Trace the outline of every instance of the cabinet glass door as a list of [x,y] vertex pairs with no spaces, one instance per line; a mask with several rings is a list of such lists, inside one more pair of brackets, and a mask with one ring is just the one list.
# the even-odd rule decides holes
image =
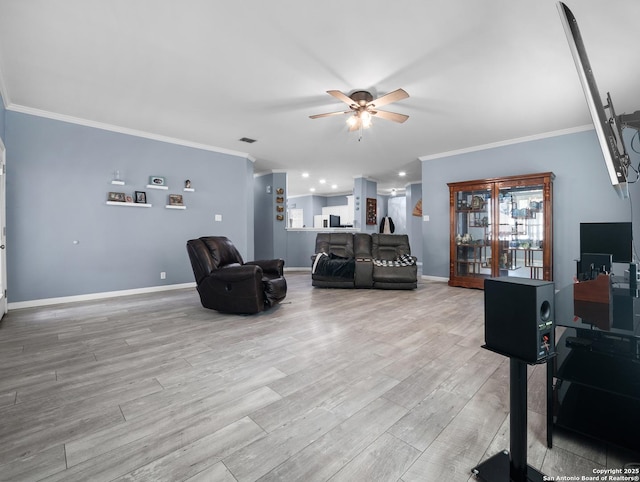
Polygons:
[[543,253],[545,225],[543,205],[543,185],[530,186],[504,187],[499,189],[498,198],[499,223],[498,236],[498,258],[499,276],[510,276],[537,279],[543,279]]
[[454,276],[490,277],[492,272],[491,236],[491,189],[484,189],[461,191],[455,192],[454,205],[455,240],[454,263]]

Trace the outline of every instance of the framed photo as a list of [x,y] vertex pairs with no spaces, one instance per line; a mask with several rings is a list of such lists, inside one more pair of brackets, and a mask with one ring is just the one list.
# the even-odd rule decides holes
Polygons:
[[135,191],[135,203],[141,203],[145,204],[147,203],[146,192],[140,191]]
[[133,201],[133,199],[131,195],[126,195],[126,202],[128,203],[132,203]]
[[169,197],[169,205],[176,206],[182,206],[183,204],[183,196],[178,194],[170,194]]
[[373,198],[366,198],[366,225],[373,225],[377,224],[377,199]]
[[164,186],[165,184],[165,179],[164,177],[156,176],[150,176],[149,181],[149,185]]
[[108,201],[119,202],[126,202],[126,197],[125,193],[119,192],[109,192],[108,195]]

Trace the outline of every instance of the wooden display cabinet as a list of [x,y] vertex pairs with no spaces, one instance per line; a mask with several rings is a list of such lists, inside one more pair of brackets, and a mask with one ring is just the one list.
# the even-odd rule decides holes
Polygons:
[[450,270],[449,285],[483,289],[486,277],[509,276],[548,280],[552,280],[553,273],[552,254],[552,188],[554,173],[547,172],[526,175],[449,183],[450,199]]

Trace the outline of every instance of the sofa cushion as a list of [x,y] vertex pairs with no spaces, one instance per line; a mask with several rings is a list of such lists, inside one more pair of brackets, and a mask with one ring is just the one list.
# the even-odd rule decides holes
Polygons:
[[403,255],[410,255],[411,253],[409,243],[408,235],[381,234],[375,233],[371,235],[372,248],[371,250],[373,259],[388,260],[395,260]]
[[333,254],[345,258],[354,258],[353,241],[353,233],[319,233],[316,237],[316,244],[315,253],[320,253]]
[[408,254],[404,254],[394,260],[386,260],[374,259],[373,262],[376,266],[387,266],[391,267],[410,266],[416,264],[416,258]]

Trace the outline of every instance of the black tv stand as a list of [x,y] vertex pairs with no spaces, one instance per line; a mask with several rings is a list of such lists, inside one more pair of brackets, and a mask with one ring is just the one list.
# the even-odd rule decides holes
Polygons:
[[603,329],[574,316],[573,286],[569,286],[556,294],[556,327],[564,327],[562,335],[556,338],[556,359],[547,368],[547,444],[551,449],[553,427],[558,426],[640,454],[640,440],[637,427],[640,427],[640,302],[629,289],[613,289],[612,294],[612,322]]

